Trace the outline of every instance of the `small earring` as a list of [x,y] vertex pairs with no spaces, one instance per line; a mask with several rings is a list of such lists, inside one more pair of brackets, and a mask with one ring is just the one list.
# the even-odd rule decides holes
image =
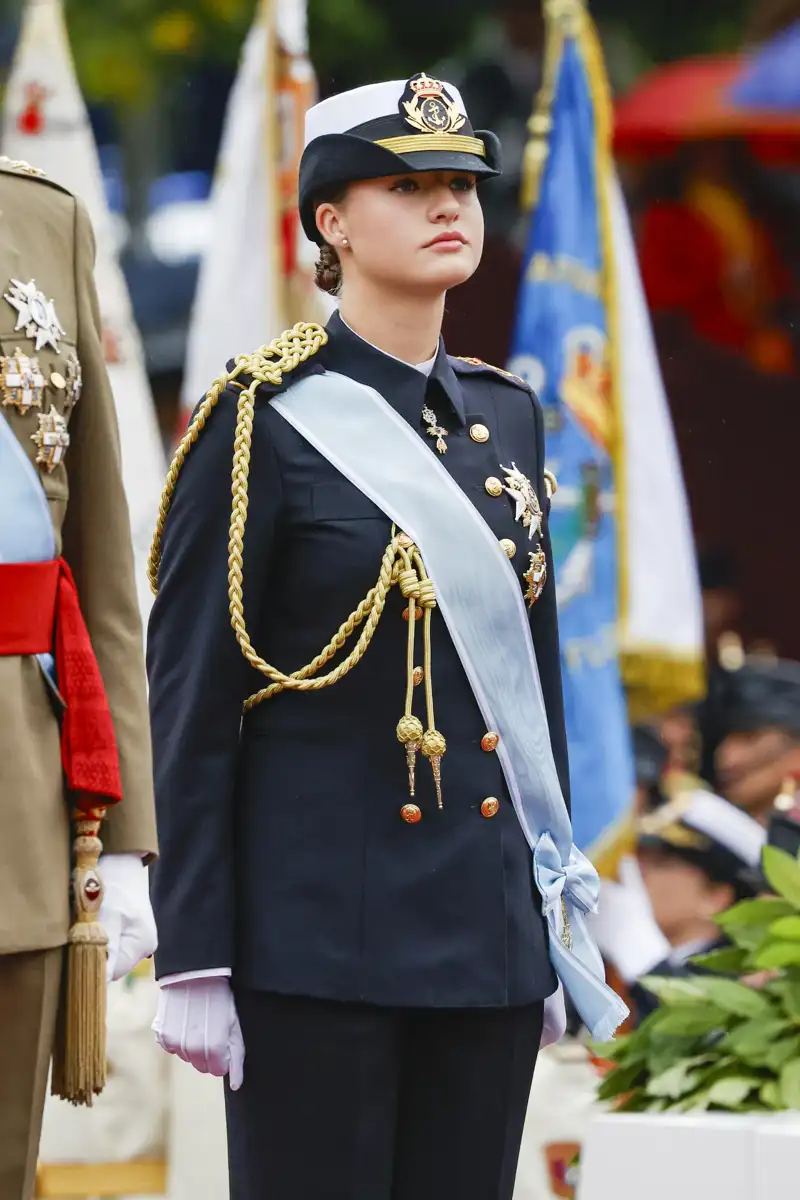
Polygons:
[[349,246],[349,241],[347,238],[343,238],[341,243],[343,247],[345,247]]

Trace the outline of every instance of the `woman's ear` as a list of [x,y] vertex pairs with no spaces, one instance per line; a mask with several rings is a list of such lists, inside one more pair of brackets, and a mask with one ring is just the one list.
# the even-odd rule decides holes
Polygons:
[[317,228],[325,241],[337,248],[343,243],[344,231],[342,227],[342,217],[339,209],[331,203],[326,202],[317,207],[315,217]]

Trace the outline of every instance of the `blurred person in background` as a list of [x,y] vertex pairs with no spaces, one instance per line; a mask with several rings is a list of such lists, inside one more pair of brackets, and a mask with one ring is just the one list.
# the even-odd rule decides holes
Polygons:
[[739,900],[756,896],[763,885],[758,868],[766,833],[757,822],[722,798],[705,790],[680,793],[659,809],[640,818],[637,824],[636,854],[621,861],[618,881],[603,881],[599,912],[592,925],[605,958],[614,966],[628,986],[632,1005],[639,1021],[656,1006],[657,1000],[638,983],[646,975],[687,975],[694,970],[691,958],[726,943],[714,918]]
[[762,214],[753,165],[746,143],[733,139],[702,139],[684,144],[669,163],[652,177],[658,190],[639,218],[639,251],[643,282],[652,312],[682,312],[695,333],[735,355],[742,355],[761,372],[794,375],[798,366],[787,317],[796,303],[796,285],[785,267],[768,221]]
[[714,756],[715,772],[721,795],[760,822],[766,823],[786,778],[800,772],[800,662],[749,656],[740,668],[726,672],[716,701],[714,718],[720,735]]
[[[0,159],[0,206],[2,210],[0,332],[0,867],[0,1200],[28,1200],[32,1194],[48,1073],[55,1040],[73,896],[75,922],[97,912],[108,939],[107,977],[119,979],[155,950],[155,931],[144,864],[156,849],[145,678],[128,512],[123,489],[115,408],[105,368],[94,276],[94,237],[85,209],[71,194],[27,165]],[[108,816],[99,827],[105,852],[98,873],[84,867],[100,845],[92,836],[76,840],[79,866],[70,882],[70,816],[75,808],[95,830],[108,803]],[[104,1005],[90,990],[80,1006],[80,1023],[101,1024]]]

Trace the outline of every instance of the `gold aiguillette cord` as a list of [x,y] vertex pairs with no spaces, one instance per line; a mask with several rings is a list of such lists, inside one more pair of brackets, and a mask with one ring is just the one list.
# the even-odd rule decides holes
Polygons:
[[[397,581],[403,594],[408,601],[407,680],[405,712],[397,727],[398,740],[405,746],[409,775],[410,795],[415,796],[415,775],[416,755],[421,750],[431,763],[439,810],[443,807],[441,779],[441,761],[446,749],[446,739],[435,727],[431,660],[431,614],[436,605],[434,586],[425,569],[421,555],[415,546],[402,547],[403,569],[399,572]],[[423,731],[422,722],[412,714],[414,683],[414,659],[416,612],[418,601],[423,611],[424,665],[427,729]]]

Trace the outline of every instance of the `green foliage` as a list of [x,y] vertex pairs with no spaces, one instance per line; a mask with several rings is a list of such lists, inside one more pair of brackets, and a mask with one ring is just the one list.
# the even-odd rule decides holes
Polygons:
[[256,0],[89,0],[65,0],[65,12],[72,48],[82,86],[88,100],[111,103],[124,107],[145,107],[157,95],[160,84],[190,70],[199,62],[212,59],[236,63],[245,36],[255,12]]
[[741,902],[717,919],[733,945],[693,960],[705,973],[686,978],[648,977],[641,983],[659,999],[660,1007],[643,1021],[634,1033],[596,1048],[596,1053],[615,1064],[602,1083],[600,1096],[622,1112],[770,1112],[800,1108],[800,861],[774,848],[764,848],[764,872],[777,895]]

